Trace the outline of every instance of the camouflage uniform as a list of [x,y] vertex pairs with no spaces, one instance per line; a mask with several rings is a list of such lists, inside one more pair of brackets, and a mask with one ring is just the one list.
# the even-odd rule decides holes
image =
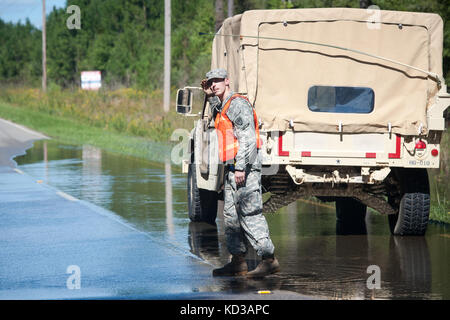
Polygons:
[[[244,240],[244,234],[259,256],[266,256],[273,255],[274,247],[269,235],[268,223],[262,213],[261,165],[261,156],[256,146],[256,137],[252,107],[245,99],[239,98],[232,99],[230,106],[227,111],[227,115],[233,124],[234,133],[239,143],[238,153],[235,157],[234,170],[245,171],[246,175],[245,185],[237,187],[235,180],[235,174],[233,169],[226,165],[225,175],[224,198],[224,215],[225,231],[227,242],[227,248],[232,255],[236,255],[246,253],[247,249]],[[233,94],[232,91],[222,103],[217,97],[208,98],[212,109],[219,113]]]

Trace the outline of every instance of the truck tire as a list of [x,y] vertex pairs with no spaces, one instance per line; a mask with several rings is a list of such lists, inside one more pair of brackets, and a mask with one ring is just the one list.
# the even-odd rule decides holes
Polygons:
[[218,194],[217,192],[197,188],[196,167],[194,163],[190,163],[188,170],[187,186],[188,196],[188,213],[189,217],[192,222],[205,222],[210,224],[214,224],[217,216]]
[[365,221],[367,206],[356,200],[356,199],[344,197],[336,197],[335,203],[336,209],[336,234],[341,235],[346,235],[367,234],[367,230]]
[[425,234],[428,224],[430,208],[430,195],[428,174],[426,169],[407,169],[403,168],[398,170],[398,178],[401,180],[402,190],[398,213],[388,216],[390,230],[392,235],[411,235],[422,236]]

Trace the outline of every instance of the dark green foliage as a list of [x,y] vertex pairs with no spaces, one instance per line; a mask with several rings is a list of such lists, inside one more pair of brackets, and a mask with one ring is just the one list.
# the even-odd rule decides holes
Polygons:
[[[68,0],[65,8],[55,9],[47,16],[47,62],[49,82],[65,87],[79,85],[81,70],[101,70],[104,83],[111,87],[124,86],[153,90],[162,87],[163,77],[164,41],[164,0]],[[199,36],[198,32],[213,32],[215,25],[215,0],[172,0],[172,86],[196,85],[209,68],[212,38],[208,36]],[[27,21],[23,24],[4,23],[0,19],[0,82],[17,83],[39,85],[42,71],[41,56],[41,41],[42,33]],[[235,2],[234,9],[235,15],[246,10],[258,9],[329,7],[359,7],[359,0],[244,0]],[[440,14],[446,23],[450,15],[448,1],[430,0],[372,0],[372,3],[384,10],[395,10],[433,12]],[[79,6],[81,13],[81,30],[69,30],[65,24],[71,14],[66,12],[66,8],[73,4]],[[450,25],[445,23],[444,46],[444,75],[450,83]]]
[[10,82],[19,82],[26,80],[36,79],[40,77],[42,68],[41,61],[41,31],[36,29],[28,20],[23,24],[4,23],[0,18],[0,80],[7,80]]

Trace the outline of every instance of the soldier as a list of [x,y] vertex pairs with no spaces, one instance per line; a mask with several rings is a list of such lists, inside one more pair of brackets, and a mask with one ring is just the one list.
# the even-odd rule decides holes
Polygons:
[[[232,256],[231,262],[220,268],[213,270],[213,276],[223,276],[246,275],[250,277],[262,277],[280,271],[278,260],[274,256],[274,247],[269,234],[268,224],[262,213],[261,166],[259,129],[255,111],[248,100],[243,96],[232,92],[226,70],[222,69],[215,69],[208,72],[201,85],[207,96],[213,111],[216,115],[215,124],[219,139],[219,159],[225,163],[224,204],[224,219],[227,247]],[[244,235],[262,260],[254,270],[249,273],[245,257],[247,249],[244,239]]]

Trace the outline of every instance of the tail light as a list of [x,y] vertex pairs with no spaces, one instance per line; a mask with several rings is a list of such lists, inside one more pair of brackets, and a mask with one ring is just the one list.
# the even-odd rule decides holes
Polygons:
[[439,152],[437,149],[433,149],[431,152],[431,155],[435,157],[438,156]]
[[426,149],[426,143],[424,141],[420,140],[416,142],[415,149],[417,149],[421,150]]

